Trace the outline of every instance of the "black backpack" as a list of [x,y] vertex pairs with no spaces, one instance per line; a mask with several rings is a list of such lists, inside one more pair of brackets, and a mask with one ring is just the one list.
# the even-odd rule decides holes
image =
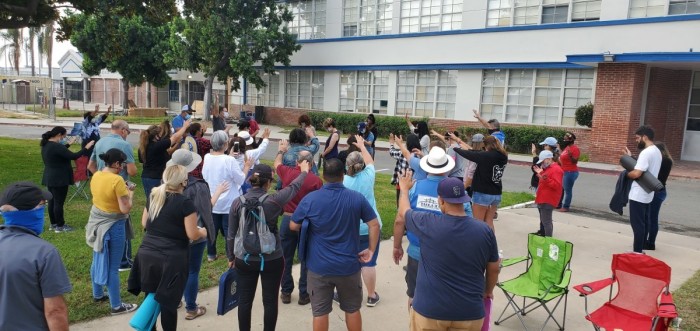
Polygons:
[[261,270],[263,270],[264,264],[264,258],[263,254],[269,254],[275,251],[276,247],[276,239],[274,234],[269,228],[267,224],[262,204],[269,194],[265,194],[258,198],[247,199],[243,196],[239,197],[241,206],[239,214],[239,227],[234,240],[234,255],[240,258],[247,263],[247,259],[252,255],[257,256],[261,259]]

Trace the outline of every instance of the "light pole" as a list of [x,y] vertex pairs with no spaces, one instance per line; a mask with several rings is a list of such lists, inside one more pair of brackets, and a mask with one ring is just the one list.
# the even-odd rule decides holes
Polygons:
[[193,76],[189,75],[187,77],[188,81],[187,82],[187,104],[190,105],[190,80],[192,77]]

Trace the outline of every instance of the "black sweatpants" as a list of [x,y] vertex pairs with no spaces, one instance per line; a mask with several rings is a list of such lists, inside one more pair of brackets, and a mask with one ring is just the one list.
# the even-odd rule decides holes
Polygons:
[[[160,320],[161,318],[161,326],[163,331],[177,331],[177,307],[171,307],[169,308],[161,305]],[[158,330],[155,323],[152,329],[154,331]]]
[[48,191],[53,195],[52,199],[48,201],[48,212],[51,224],[55,226],[62,226],[65,224],[64,213],[64,206],[66,199],[68,191],[68,186],[62,186],[58,187],[48,187]]
[[260,270],[261,262],[257,261],[248,261],[247,263],[237,258],[235,261],[235,267],[238,273],[237,291],[240,293],[238,311],[238,318],[239,330],[243,331],[247,331],[251,330],[251,319],[252,307],[257,287],[258,279],[260,277],[262,288],[262,295],[264,310],[264,331],[275,331],[278,314],[278,306],[279,302],[278,297],[282,274],[284,270],[284,258],[265,261],[263,270]]

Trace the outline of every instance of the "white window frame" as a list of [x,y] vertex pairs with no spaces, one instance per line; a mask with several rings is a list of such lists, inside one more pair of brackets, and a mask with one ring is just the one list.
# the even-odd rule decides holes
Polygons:
[[[397,76],[397,84],[396,97],[394,101],[396,109],[396,115],[402,115],[406,113],[399,111],[398,103],[403,102],[410,103],[412,104],[410,113],[407,114],[410,116],[417,116],[435,118],[439,118],[454,119],[456,108],[456,91],[458,84],[458,70],[401,70],[396,72]],[[449,101],[439,100],[439,92],[440,88],[454,88],[455,94],[454,101]],[[419,72],[427,72],[429,71],[434,71],[435,73],[434,79],[430,85],[419,85]],[[423,101],[417,100],[419,87],[433,88],[432,96],[432,100]],[[399,86],[413,86],[412,100],[399,99]],[[432,103],[430,114],[416,114],[417,106],[418,103]],[[413,73],[412,84],[399,84],[399,72]],[[454,105],[450,115],[446,109],[445,117],[438,117],[438,104],[449,104]],[[454,85],[446,84],[440,84],[440,76],[442,72],[446,72],[447,75],[453,74],[455,78]]]
[[[294,17],[292,21],[286,24],[291,34],[295,34],[298,40],[321,39],[326,37],[326,32],[327,0],[298,0],[294,1],[289,1],[288,6]],[[294,5],[300,3],[305,3],[312,6],[309,12],[312,17],[308,20],[303,20],[293,12]],[[310,32],[301,32],[302,29],[309,29]],[[302,22],[307,23],[307,25],[301,25]]]
[[[258,73],[266,84],[267,85],[259,89],[255,87],[255,85],[248,82],[248,97],[247,104],[265,106],[270,106],[277,107],[281,105],[280,100],[281,95],[279,86],[281,75],[277,72],[274,74],[263,73],[260,69]],[[274,80],[273,77],[277,77]]]
[[[284,97],[284,106],[289,108],[312,109],[323,109],[324,87],[324,71],[298,70],[285,70]],[[302,81],[300,77],[304,73],[309,73],[309,82]],[[320,82],[320,88],[313,85],[318,85]],[[320,91],[319,95],[313,93]],[[299,101],[301,100],[309,100],[307,101]],[[308,101],[308,106],[305,105]]]
[[[588,6],[595,3],[599,3],[598,8],[602,4],[602,0],[568,0],[564,1],[558,0],[536,0],[537,2],[516,7],[514,0],[489,0],[488,5],[496,4],[494,8],[489,7],[486,11],[486,27],[518,26],[529,25],[567,23],[585,21],[593,21],[600,20],[600,14],[601,10],[584,10],[584,17],[573,19],[574,7],[578,8],[582,5]],[[560,7],[567,6],[567,18],[565,22],[543,23],[543,12],[545,8]],[[530,22],[520,23],[516,24],[516,11],[523,9],[527,11],[527,8],[533,8],[530,10],[536,10],[538,15],[537,19]],[[496,16],[492,17],[490,16],[496,12]],[[491,22],[497,22],[497,24],[491,24]],[[532,15],[525,15],[526,18]]]
[[[340,88],[339,109],[340,112],[371,113],[378,114],[387,114],[388,112],[389,94],[389,80],[391,72],[385,70],[383,71],[341,71],[340,74],[341,84],[339,84]],[[358,75],[359,77],[360,72],[369,72],[369,82],[367,83],[359,84]],[[343,97],[343,85],[350,85],[354,94],[351,96]],[[367,111],[360,111],[358,107],[358,100],[368,100]],[[367,97],[361,96],[358,94],[359,86],[366,86],[367,90]],[[377,97],[377,93],[381,93],[376,89],[382,87],[386,90],[386,99],[381,99],[381,97]],[[380,102],[385,101],[387,105],[379,109],[375,109],[375,102]],[[346,84],[343,83],[343,74],[350,74],[351,81]],[[343,109],[343,101],[349,101],[351,109]],[[386,84],[378,84],[377,81],[378,77],[386,80]]]
[[[700,10],[696,11],[698,12],[693,12],[689,13],[687,5],[691,2],[696,2],[696,4],[700,4],[695,0],[669,0],[668,9],[667,11],[668,15],[674,15],[672,16],[678,15],[695,14],[700,13]],[[671,6],[674,4],[686,4],[686,8],[684,13],[672,14],[671,13]]]
[[[527,124],[531,124],[553,126],[576,127],[578,124],[571,125],[563,124],[565,118],[571,118],[571,116],[564,116],[565,110],[577,108],[583,104],[574,107],[565,105],[566,90],[590,90],[590,99],[585,102],[593,102],[595,95],[595,88],[596,72],[592,69],[558,69],[561,73],[561,83],[558,87],[537,85],[537,77],[539,70],[552,70],[550,69],[513,69],[509,70],[503,69],[489,69],[482,71],[482,77],[481,96],[479,106],[482,111],[482,116],[487,117],[495,118],[504,123]],[[531,93],[530,98],[528,120],[527,122],[519,122],[506,121],[508,110],[508,106],[523,106],[521,103],[515,104],[508,101],[508,94],[509,94],[511,75],[522,70],[532,70],[532,75],[530,85]],[[539,104],[535,104],[536,94],[538,88],[552,89],[557,88],[560,90],[559,94],[558,113],[558,119],[556,124],[546,123],[535,123],[534,118],[534,112],[536,107],[540,107],[555,108],[548,104],[543,105]],[[567,85],[567,76],[572,72],[577,70],[588,70],[592,71],[591,88],[585,87]],[[490,102],[484,102],[484,88],[500,88],[503,87],[502,103]],[[494,85],[486,85],[485,77],[489,71],[498,72],[498,70],[505,70],[504,82],[504,86]],[[491,105],[492,107],[500,107],[502,110],[498,116],[492,116],[493,112],[483,112],[483,105]],[[528,86],[522,86],[524,89]],[[579,77],[579,83],[581,78]]]
[[[392,32],[393,16],[393,0],[376,0],[372,1],[362,0],[355,0],[352,7],[348,6],[349,0],[343,0],[343,16],[342,34],[344,37],[390,34]],[[353,17],[357,19],[353,21],[346,21],[350,9],[354,12]],[[373,17],[363,17],[363,11],[373,13]],[[380,6],[387,8],[383,11],[379,11]],[[350,29],[354,30],[352,34],[346,34]],[[373,29],[374,33],[368,33]],[[381,32],[380,27],[384,29]]]
[[[460,30],[462,26],[462,16],[464,1],[474,1],[472,0],[400,0],[399,9],[400,16],[399,21],[399,29],[400,33],[414,33],[440,31]],[[437,16],[437,22],[429,24],[427,29],[423,29],[423,21],[426,19],[430,20],[430,16]],[[447,6],[458,6],[462,9],[458,11],[445,12]],[[438,13],[426,13],[425,11],[431,11],[431,8],[439,8]],[[409,12],[417,10],[418,15],[406,15],[406,12]],[[438,5],[430,6],[424,6],[425,2],[431,4],[435,3]],[[410,22],[415,19],[416,24],[405,24],[405,22]],[[409,27],[416,26],[419,27],[414,31]],[[450,24],[450,28],[446,29],[444,28],[446,24]],[[412,5],[418,4],[417,8],[412,9]],[[435,29],[430,27],[436,26]],[[449,23],[447,19],[449,15]]]

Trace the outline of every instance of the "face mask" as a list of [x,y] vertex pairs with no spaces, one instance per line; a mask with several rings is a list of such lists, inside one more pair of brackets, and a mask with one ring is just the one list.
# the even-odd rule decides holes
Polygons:
[[550,163],[543,162],[541,165],[541,169],[543,169],[543,170],[548,168],[550,165]]
[[496,129],[488,129],[488,133],[491,134],[493,134],[495,132],[500,131]]
[[189,120],[191,117],[192,116],[188,114],[185,118],[185,120]]
[[44,212],[45,206],[40,207],[32,210],[12,211],[2,212],[2,216],[4,219],[6,225],[11,225],[20,226],[28,229],[34,232],[38,235],[43,232],[44,218]]
[[59,144],[63,145],[67,145],[68,144],[68,140],[67,136],[64,136],[59,142]]

